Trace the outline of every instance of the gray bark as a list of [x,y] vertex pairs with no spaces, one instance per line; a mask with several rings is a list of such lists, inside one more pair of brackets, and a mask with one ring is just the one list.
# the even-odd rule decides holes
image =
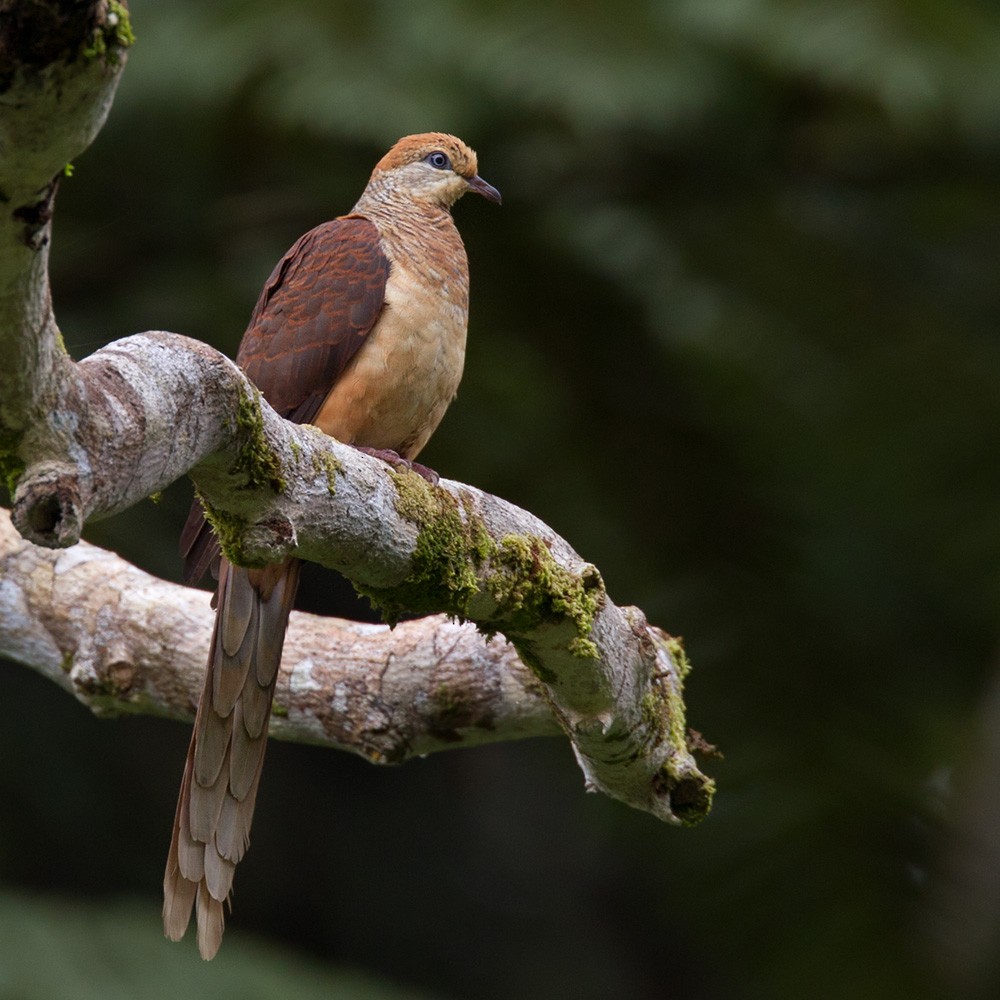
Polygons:
[[[552,736],[560,732],[538,683],[503,638],[484,641],[473,625],[456,623],[439,614],[403,623],[393,628],[294,612],[287,635],[270,733],[277,738],[353,751],[376,763],[396,763],[435,751],[531,736]],[[100,716],[143,712],[191,721],[200,695],[214,614],[209,593],[155,579],[114,554],[84,542],[67,549],[44,549],[21,539],[5,511],[0,511],[0,656],[27,665],[66,690]]]

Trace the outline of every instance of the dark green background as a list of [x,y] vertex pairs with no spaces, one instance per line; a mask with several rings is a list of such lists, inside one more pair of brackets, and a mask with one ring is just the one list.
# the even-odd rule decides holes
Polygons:
[[[57,318],[76,357],[136,330],[163,328],[202,338],[233,354],[261,284],[280,255],[303,230],[352,206],[377,158],[399,135],[431,129],[458,133],[479,151],[481,173],[504,192],[502,209],[469,197],[455,209],[473,269],[470,345],[462,392],[424,456],[432,467],[533,510],[601,568],[612,596],[684,639],[694,664],[687,691],[691,723],[724,749],[715,811],[699,829],[677,831],[601,797],[586,796],[568,745],[557,739],[451,753],[386,771],[334,752],[273,744],[226,942],[212,966],[158,938],[159,883],[188,730],[157,720],[98,721],[45,681],[16,666],[0,672],[0,996],[579,998],[988,998],[1000,994],[1000,888],[998,651],[1000,266],[1000,10],[988,2],[709,0],[682,2],[217,2],[132,3],[137,40],[107,127],[58,194],[52,263]],[[88,533],[158,575],[177,578],[176,538],[190,497],[186,483]],[[349,590],[317,572],[303,595],[312,609],[358,614]]]

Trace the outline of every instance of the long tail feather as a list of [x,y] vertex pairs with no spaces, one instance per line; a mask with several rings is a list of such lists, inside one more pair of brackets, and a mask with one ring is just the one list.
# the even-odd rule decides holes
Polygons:
[[223,904],[230,896],[235,868],[246,850],[265,752],[270,713],[287,622],[298,585],[300,563],[295,560],[253,571],[236,568],[223,559],[220,570],[217,613],[202,696],[185,765],[164,878],[164,933],[174,941],[184,936],[193,908],[198,926],[198,946],[203,959],[213,958],[220,945],[224,928]]

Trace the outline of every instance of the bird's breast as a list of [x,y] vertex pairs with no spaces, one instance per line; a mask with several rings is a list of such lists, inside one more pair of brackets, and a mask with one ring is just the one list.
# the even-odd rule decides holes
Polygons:
[[314,423],[323,431],[346,443],[394,450],[408,459],[416,456],[436,428],[457,391],[464,364],[467,323],[468,283],[464,252],[460,245],[462,267],[436,270],[426,256],[416,268],[397,256],[391,265],[382,313],[363,345],[329,393]]

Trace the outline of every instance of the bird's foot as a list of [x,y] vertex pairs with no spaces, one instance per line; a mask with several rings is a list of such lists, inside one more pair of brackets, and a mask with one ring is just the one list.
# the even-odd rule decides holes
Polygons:
[[411,470],[419,475],[429,483],[433,485],[439,484],[440,476],[436,471],[424,465],[411,461],[410,466]]
[[365,454],[381,460],[396,470],[413,471],[433,485],[438,483],[440,478],[437,472],[424,465],[409,460],[399,455],[396,451],[389,449],[377,449],[364,446],[354,445],[357,450]]

